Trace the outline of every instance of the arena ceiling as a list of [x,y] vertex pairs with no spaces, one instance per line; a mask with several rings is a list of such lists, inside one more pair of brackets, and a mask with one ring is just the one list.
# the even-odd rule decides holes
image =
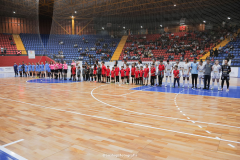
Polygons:
[[[70,19],[72,15],[77,19],[90,19],[98,17],[132,17],[141,16],[164,15],[168,15],[168,17],[172,15],[182,15],[186,13],[193,12],[188,15],[208,16],[212,16],[213,13],[215,16],[222,15],[226,14],[226,16],[236,17],[238,20],[239,14],[240,1],[238,0],[174,0],[0,0],[0,15],[3,16],[36,17],[38,14],[51,17],[53,16],[56,19]],[[184,15],[183,18],[189,18]]]

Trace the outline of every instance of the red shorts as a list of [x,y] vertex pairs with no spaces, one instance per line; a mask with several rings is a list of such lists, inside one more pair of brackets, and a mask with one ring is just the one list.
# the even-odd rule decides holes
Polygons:
[[106,74],[102,74],[102,77],[106,77]]

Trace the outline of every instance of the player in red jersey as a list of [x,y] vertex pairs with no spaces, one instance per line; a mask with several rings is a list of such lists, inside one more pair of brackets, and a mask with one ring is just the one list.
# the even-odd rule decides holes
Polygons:
[[110,83],[110,70],[108,65],[107,68],[106,73],[107,79],[107,83]]
[[140,73],[138,69],[140,68],[136,67],[135,73],[135,77],[136,85],[139,85],[139,75]]
[[115,72],[114,67],[112,67],[111,74],[111,83],[115,83]]
[[106,62],[102,62],[102,83],[106,83],[106,66],[103,64]]
[[94,66],[93,74],[95,82],[96,82],[96,78],[97,70],[97,65],[95,63]]
[[71,67],[71,68],[73,79],[73,81],[76,81],[76,68],[73,64]]
[[153,64],[152,63],[151,70],[151,86],[154,86],[155,76],[156,70]]
[[177,64],[174,68],[175,68],[173,72],[174,78],[174,87],[175,89],[175,84],[177,80],[178,86],[179,87],[180,87],[179,82],[179,72]]
[[140,66],[140,69],[139,74],[140,72],[139,77],[140,85],[143,85],[143,74],[144,70],[143,72],[143,66]]
[[148,64],[146,64],[146,68],[144,70],[144,85],[148,86],[146,85],[148,85],[149,71]]
[[122,65],[121,67],[121,71],[120,69],[121,76],[122,84],[124,84],[125,70]]
[[116,65],[114,65],[115,69],[116,84],[117,82],[119,85],[119,67]]
[[135,78],[135,69],[136,69],[134,64],[132,64],[131,72],[132,82],[133,85]]
[[127,82],[126,84],[129,84],[129,79],[130,69],[128,64],[126,64],[126,70],[125,68],[126,73],[125,77]]
[[159,73],[158,77],[159,83],[160,88],[162,85],[162,80],[164,76],[165,67],[163,63],[163,60],[160,60],[160,63],[158,67]]

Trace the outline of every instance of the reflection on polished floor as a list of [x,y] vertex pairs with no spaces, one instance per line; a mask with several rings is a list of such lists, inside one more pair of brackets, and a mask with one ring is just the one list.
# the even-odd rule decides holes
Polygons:
[[[202,95],[192,94],[194,92],[191,88],[177,89],[179,88],[141,87],[134,85],[125,85],[105,84],[89,82],[63,83],[42,83],[37,80],[36,83],[28,83],[33,78],[24,78],[8,76],[0,79],[0,157],[7,153],[11,156],[17,159],[51,160],[108,159],[131,159],[135,160],[152,159],[186,159],[193,160],[197,159],[201,160],[206,159],[219,159],[240,160],[240,99],[237,97],[240,92],[240,83],[239,79],[231,79],[230,95],[233,89],[236,93],[231,96],[227,97],[226,91],[205,91],[211,95],[200,94]],[[216,96],[221,94],[226,96]],[[42,79],[44,82],[49,80]]]

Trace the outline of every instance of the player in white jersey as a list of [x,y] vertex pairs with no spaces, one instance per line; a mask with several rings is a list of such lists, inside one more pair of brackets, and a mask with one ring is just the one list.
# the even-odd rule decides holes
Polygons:
[[201,59],[198,66],[198,71],[199,85],[198,89],[199,88],[200,90],[201,86],[201,81],[202,81],[204,85],[204,67],[203,62]]
[[167,64],[165,66],[165,71],[166,81],[165,88],[167,86],[168,82],[168,76],[170,80],[170,88],[172,85],[171,86],[172,81],[171,83],[172,68],[172,64],[169,63],[169,60],[167,60]]
[[185,78],[187,78],[188,87],[189,89],[189,76],[190,68],[191,64],[187,62],[189,61],[188,60],[186,57],[185,62],[182,67],[183,81],[183,86],[181,87],[185,87]]
[[213,72],[212,81],[212,88],[210,89],[214,89],[215,78],[217,80],[218,90],[221,90],[219,83],[221,68],[220,64],[219,66],[219,62],[220,61],[216,60],[214,65],[212,67]]

